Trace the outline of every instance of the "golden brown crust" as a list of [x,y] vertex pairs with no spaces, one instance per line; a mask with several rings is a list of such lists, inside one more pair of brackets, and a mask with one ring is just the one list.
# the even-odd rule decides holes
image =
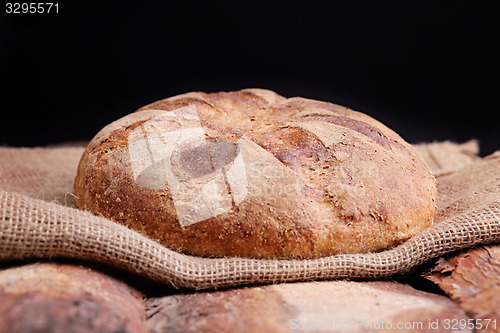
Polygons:
[[[395,245],[415,234],[432,223],[437,193],[433,175],[419,154],[397,134],[369,116],[334,104],[295,97],[287,99],[267,90],[247,89],[228,93],[190,93],[155,102],[111,124],[96,135],[87,148],[80,162],[74,187],[78,206],[129,226],[173,249],[200,256],[236,256],[262,258],[312,258],[341,253],[378,251]],[[206,140],[209,154],[203,159],[203,146],[194,146],[184,151],[172,151],[168,168],[172,168],[171,173],[157,173],[165,165],[155,157],[155,148],[148,147],[144,156],[139,148],[147,135],[160,138],[162,134],[186,128],[195,130],[197,121]],[[200,204],[179,206],[179,201],[198,202],[187,194],[166,184],[173,177],[184,186],[190,182],[203,181],[218,171],[226,183],[218,187],[216,196],[230,195],[228,200],[218,200],[211,208]],[[181,215],[193,219],[195,206],[204,211],[209,218],[183,225]],[[142,168],[143,173],[137,177],[135,165],[148,158],[155,160]],[[238,162],[243,161],[237,173],[230,174]]]

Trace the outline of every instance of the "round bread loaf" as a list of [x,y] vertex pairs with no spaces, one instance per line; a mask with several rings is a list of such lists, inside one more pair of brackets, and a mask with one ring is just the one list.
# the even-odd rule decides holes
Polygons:
[[112,123],[100,131],[89,144],[81,159],[74,184],[77,206],[128,226],[172,249],[193,255],[214,257],[231,256],[262,258],[315,258],[335,254],[379,251],[397,245],[432,224],[437,195],[435,178],[421,156],[397,134],[369,116],[335,104],[296,97],[287,99],[269,90],[248,89],[234,92],[206,93],[194,92],[165,99],[146,106]]

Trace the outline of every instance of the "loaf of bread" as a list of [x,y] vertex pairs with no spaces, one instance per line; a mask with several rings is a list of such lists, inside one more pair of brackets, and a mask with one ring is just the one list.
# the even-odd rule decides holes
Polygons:
[[77,206],[128,226],[172,249],[192,255],[213,257],[232,256],[260,258],[314,258],[341,253],[354,253],[378,251],[395,246],[432,224],[437,195],[435,178],[419,154],[397,134],[379,122],[366,115],[335,104],[296,97],[287,99],[269,90],[248,89],[234,92],[206,93],[194,92],[165,99],[146,106],[106,126],[90,142],[81,159],[74,184]]

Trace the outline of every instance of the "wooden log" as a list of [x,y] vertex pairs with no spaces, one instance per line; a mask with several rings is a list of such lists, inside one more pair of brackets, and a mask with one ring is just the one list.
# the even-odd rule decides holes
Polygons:
[[423,276],[437,284],[450,298],[456,302],[471,316],[483,324],[487,323],[486,319],[492,320],[487,328],[482,327],[476,332],[500,332],[500,246],[482,246],[440,259],[432,270]]
[[0,270],[0,333],[49,332],[57,333],[80,332],[127,332],[131,333],[148,332],[142,295],[122,282],[102,273],[80,266],[49,263],[41,263]]
[[409,286],[393,282],[366,282],[329,281],[325,282],[294,283],[178,295],[147,299],[146,304],[149,326],[152,332],[282,332],[305,331],[360,332],[370,331],[413,332],[473,332],[468,329],[458,330],[446,329],[446,320],[468,320],[465,311],[447,297],[416,290]]

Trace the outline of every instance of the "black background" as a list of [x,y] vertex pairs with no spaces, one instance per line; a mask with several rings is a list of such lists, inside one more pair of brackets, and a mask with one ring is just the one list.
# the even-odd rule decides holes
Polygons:
[[287,97],[300,96],[334,102],[366,113],[388,125],[411,143],[445,140],[464,141],[477,138],[481,143],[481,156],[500,149],[500,114],[498,107],[499,16],[494,1],[364,2],[330,2],[327,7],[311,0],[294,3],[288,1],[246,2],[224,1],[211,2],[195,1],[149,3],[125,1],[59,1],[59,14],[6,14],[3,0],[0,16],[0,107],[2,114],[0,125],[0,145],[21,146],[37,146],[76,140],[89,140],[105,125],[153,101],[189,91],[226,91],[252,87],[269,88]]

